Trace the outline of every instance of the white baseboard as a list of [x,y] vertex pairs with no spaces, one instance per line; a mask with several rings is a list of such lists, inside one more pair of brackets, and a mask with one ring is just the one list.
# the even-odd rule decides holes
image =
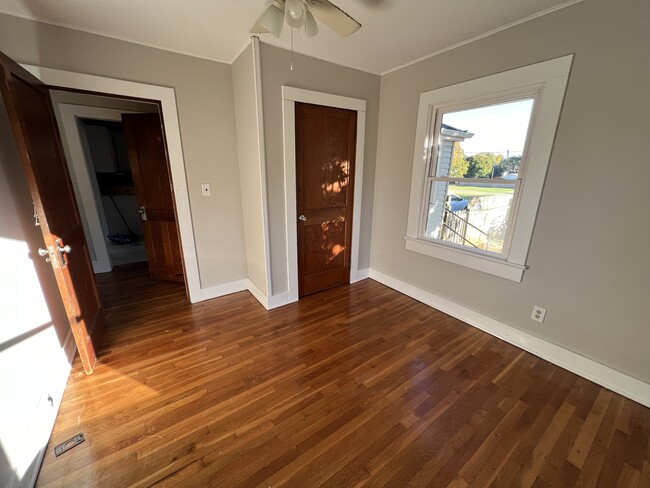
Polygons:
[[511,326],[472,310],[464,306],[444,298],[371,268],[369,277],[412,298],[443,312],[550,362],[650,408],[650,384],[633,377],[562,347],[544,340]]
[[247,288],[250,293],[268,310],[269,309],[268,304],[268,298],[266,294],[259,288],[249,279],[248,281]]
[[283,306],[292,303],[289,298],[289,292],[285,292],[272,296],[268,298],[268,304],[267,309],[269,310]]
[[[291,300],[289,291],[283,292],[269,297],[251,281],[249,279],[249,284],[248,289],[259,302],[268,310],[273,309],[298,301],[298,299]],[[351,272],[350,279],[351,284],[361,281],[369,277],[369,268],[358,269],[356,273]]]
[[355,283],[363,280],[369,278],[369,274],[370,270],[369,268],[362,268],[364,269],[359,269],[355,272],[352,272],[350,276],[350,284]]
[[269,297],[258,287],[250,280],[248,280],[248,289],[253,296],[268,310],[274,309],[287,304],[290,303],[289,296],[289,292],[285,292],[275,295]]
[[201,288],[200,292],[201,296],[200,301],[202,301],[238,292],[247,290],[249,281],[248,279],[242,279],[206,288]]
[[249,279],[246,278],[206,288],[201,288],[201,297],[200,301],[216,298],[238,292],[247,290],[268,310],[270,310],[290,303],[289,297],[289,293],[285,292],[269,297]]

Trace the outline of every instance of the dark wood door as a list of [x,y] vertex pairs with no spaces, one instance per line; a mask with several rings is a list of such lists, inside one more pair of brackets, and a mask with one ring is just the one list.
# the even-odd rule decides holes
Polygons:
[[122,114],[126,141],[139,206],[141,212],[145,245],[148,257],[150,276],[155,279],[175,281],[184,281],[182,256],[176,219],[168,159],[161,119],[158,114]]
[[104,328],[104,319],[98,296],[90,257],[83,232],[81,220],[72,188],[67,165],[64,158],[57,126],[55,122],[51,100],[47,87],[5,55],[0,52],[0,62],[2,66],[2,77],[0,89],[15,140],[21,157],[46,247],[42,259],[48,259],[54,272],[81,360],[86,373],[92,373],[96,362],[96,354]]
[[296,131],[297,224],[299,291],[300,297],[349,282],[350,274],[354,174],[356,147],[356,111],[299,103],[295,103]]

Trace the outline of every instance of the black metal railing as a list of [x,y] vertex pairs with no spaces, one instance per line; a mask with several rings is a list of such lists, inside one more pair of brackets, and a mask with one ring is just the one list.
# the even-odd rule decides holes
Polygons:
[[[445,207],[443,219],[442,239],[448,242],[465,245],[469,245],[478,249],[487,249],[490,239],[488,234],[476,226],[469,222],[469,209],[454,212]],[[481,235],[485,236],[485,248],[481,247],[467,238],[467,231],[469,226]]]

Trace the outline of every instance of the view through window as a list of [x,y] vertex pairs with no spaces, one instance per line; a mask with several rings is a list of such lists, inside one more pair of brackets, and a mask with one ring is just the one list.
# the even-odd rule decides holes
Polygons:
[[447,242],[456,245],[501,254],[507,253],[508,233],[522,178],[522,165],[534,99],[526,98],[451,111],[439,111],[436,115],[433,151],[434,155],[430,163],[425,200],[426,218],[423,237]]

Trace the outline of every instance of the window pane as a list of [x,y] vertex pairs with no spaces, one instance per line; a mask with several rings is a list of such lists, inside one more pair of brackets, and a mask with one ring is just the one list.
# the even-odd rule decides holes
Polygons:
[[506,181],[500,182],[490,180],[483,183],[432,181],[426,226],[426,237],[441,240],[475,249],[484,250],[502,254],[508,222],[509,211],[513,201],[515,185]]
[[444,113],[438,131],[438,153],[435,168],[432,168],[431,176],[447,176],[455,178],[490,178],[511,180],[517,179],[534,100],[527,99],[452,112]]

